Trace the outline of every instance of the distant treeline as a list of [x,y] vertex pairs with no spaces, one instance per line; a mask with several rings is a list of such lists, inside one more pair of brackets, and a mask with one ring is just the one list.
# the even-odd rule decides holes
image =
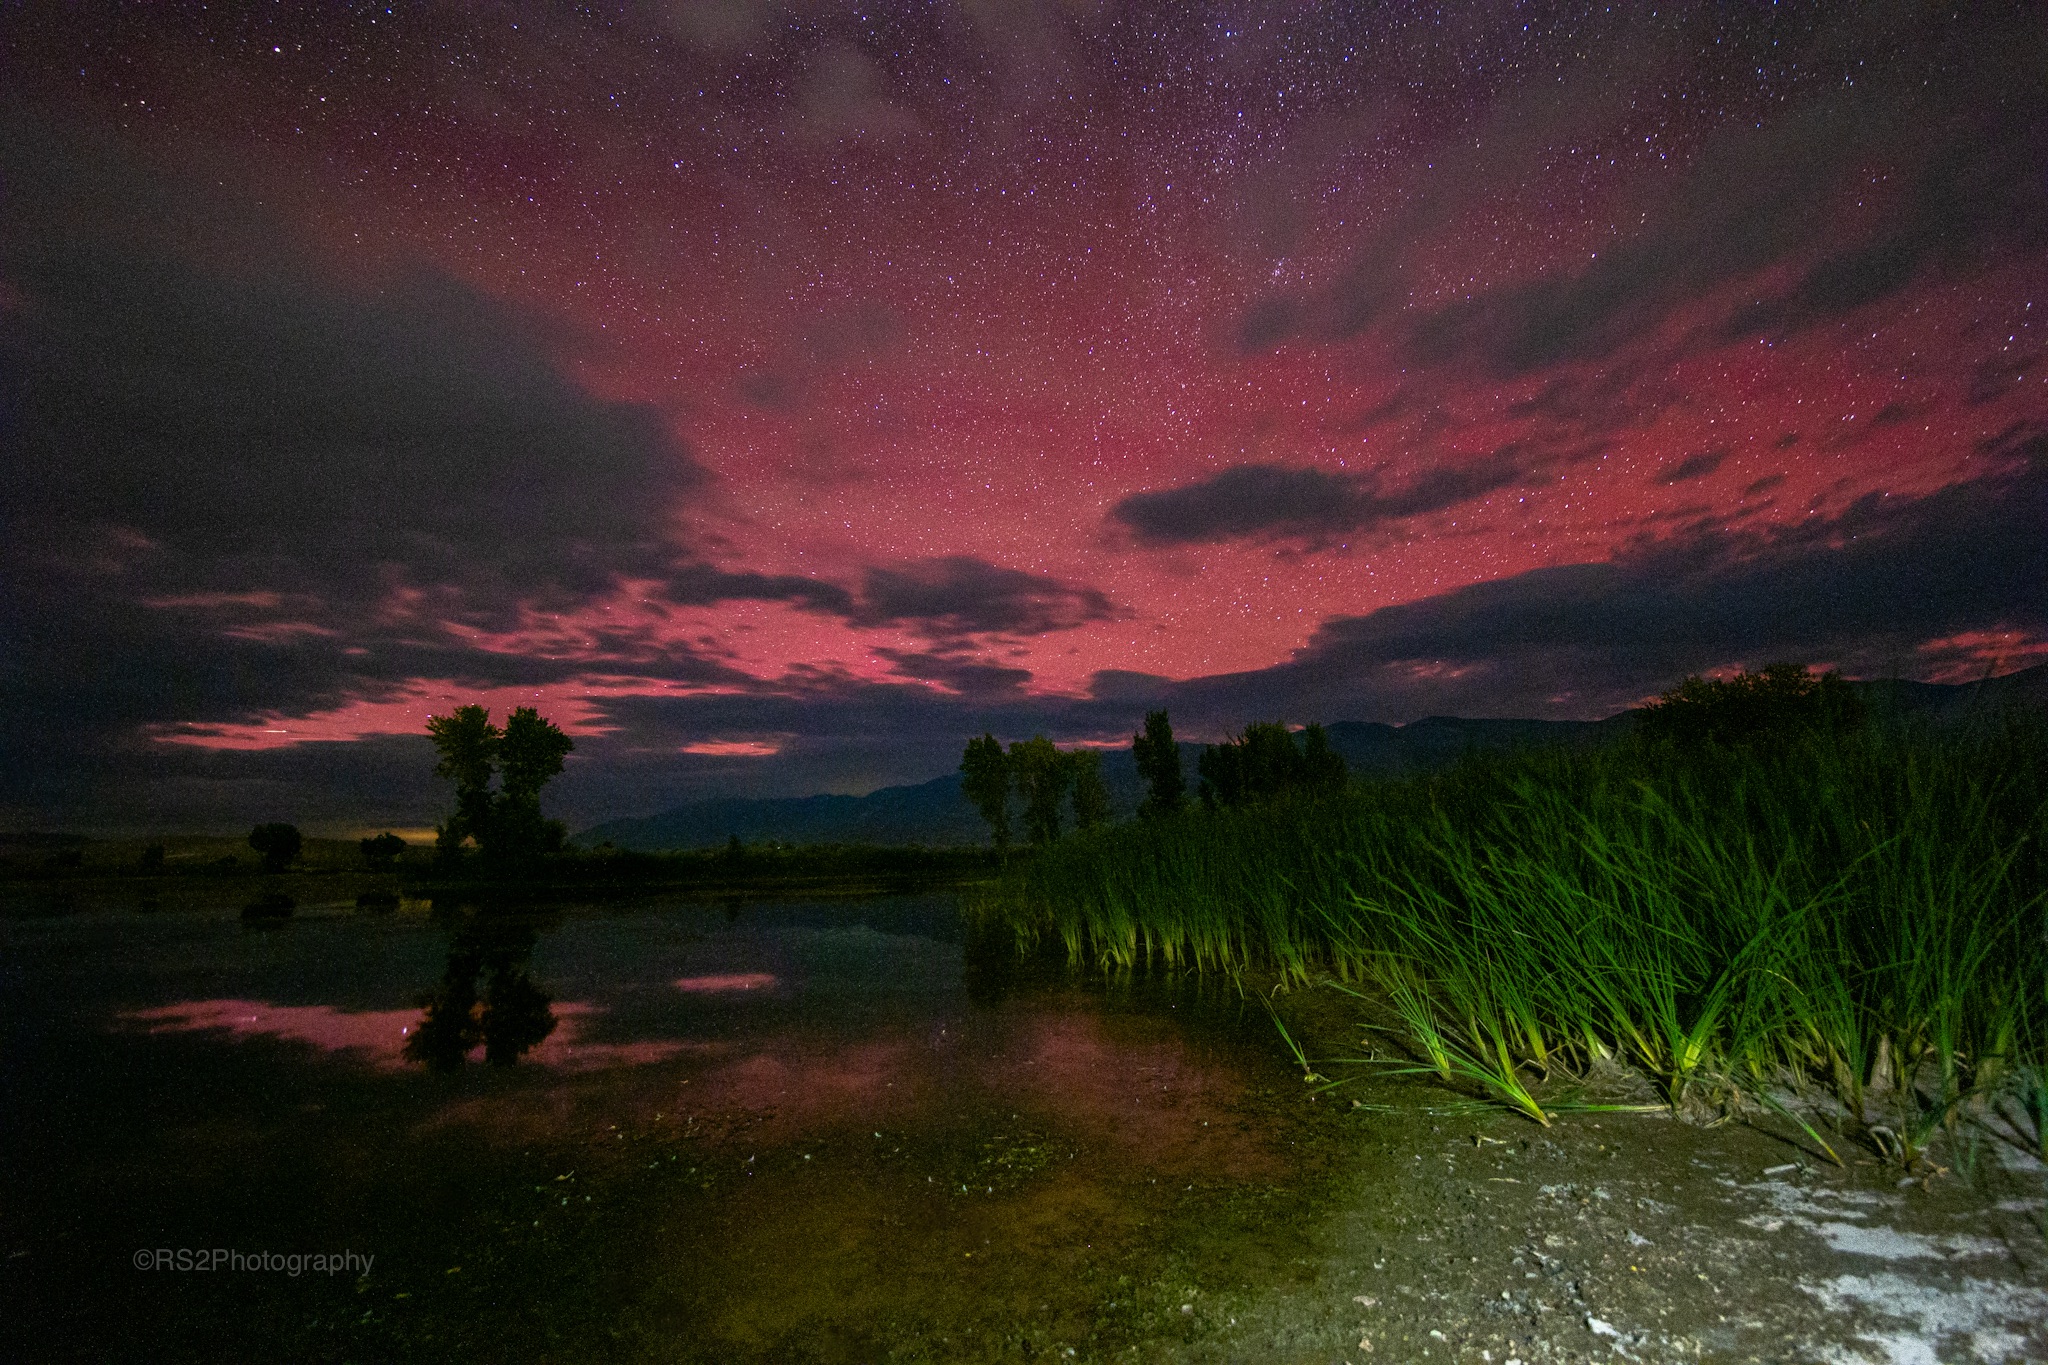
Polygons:
[[[1111,822],[1110,799],[1101,774],[1101,751],[1090,747],[1062,752],[1041,734],[1005,747],[990,733],[968,743],[961,763],[962,791],[986,820],[997,852],[1006,853],[1012,841],[1012,800],[1017,801],[1026,835],[1033,845],[1049,845],[1062,837],[1064,813],[1070,808],[1075,831],[1086,832]],[[1347,768],[1320,725],[1309,725],[1297,734],[1279,722],[1257,722],[1223,744],[1204,745],[1198,760],[1198,799],[1205,809],[1231,808],[1284,795],[1332,793],[1344,789]],[[1148,712],[1143,729],[1132,737],[1132,755],[1149,791],[1137,811],[1141,819],[1173,816],[1185,806],[1186,779],[1167,710]]]

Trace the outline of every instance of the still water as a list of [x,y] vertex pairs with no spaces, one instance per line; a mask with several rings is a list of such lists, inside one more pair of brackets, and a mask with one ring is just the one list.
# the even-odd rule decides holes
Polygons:
[[416,905],[386,916],[318,906],[276,926],[247,927],[229,910],[0,918],[0,1154],[8,1172],[0,1215],[0,1350],[29,1359],[395,1359],[819,1361],[1173,1358],[1191,1296],[1281,1282],[1297,1272],[1333,1138],[1258,1007],[1225,983],[1105,980],[1019,964],[969,944],[950,896],[744,905],[674,903],[522,913]]

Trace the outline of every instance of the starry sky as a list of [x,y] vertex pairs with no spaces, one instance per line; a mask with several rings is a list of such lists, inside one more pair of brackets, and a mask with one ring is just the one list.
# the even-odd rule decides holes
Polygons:
[[1183,738],[1214,739],[1250,721],[1607,715],[1697,673],[1790,659],[1861,675],[1960,681],[2048,660],[2048,32],[2033,5],[1455,5],[959,0],[912,4],[646,0],[618,4],[16,5],[0,19],[0,690],[0,826],[197,829],[279,817],[337,832],[434,818],[425,717],[465,701],[537,705],[579,741],[550,804],[575,825],[709,796],[857,792],[945,772],[972,733],[1123,743],[1149,707],[1169,706]]

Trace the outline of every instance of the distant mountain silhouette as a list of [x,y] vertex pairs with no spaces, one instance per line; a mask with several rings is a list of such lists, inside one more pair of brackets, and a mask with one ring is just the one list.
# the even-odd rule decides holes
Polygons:
[[[918,784],[883,788],[863,796],[830,795],[757,799],[717,798],[687,804],[655,815],[600,823],[577,835],[576,844],[647,850],[689,849],[722,845],[735,835],[745,842],[971,845],[987,842],[987,826],[961,793],[957,771]],[[1605,743],[1628,733],[1636,713],[1629,710],[1596,722],[1430,717],[1403,725],[1340,720],[1325,727],[1354,775],[1395,775],[1443,769],[1468,751]],[[1958,686],[1888,679],[1853,684],[1877,714],[1951,724],[2013,704],[2048,708],[2048,664],[1997,678]],[[1104,752],[1103,772],[1117,820],[1131,818],[1145,790],[1128,747]],[[1200,744],[1182,743],[1183,762],[1192,787]]]

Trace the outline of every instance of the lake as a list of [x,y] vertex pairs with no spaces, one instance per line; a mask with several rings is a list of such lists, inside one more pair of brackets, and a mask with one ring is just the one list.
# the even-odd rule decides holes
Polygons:
[[[1310,1106],[1262,1007],[1222,981],[1112,980],[1019,962],[970,944],[951,895],[820,902],[563,906],[520,913],[413,903],[384,915],[314,905],[273,926],[244,925],[232,907],[142,913],[116,908],[0,920],[0,1150],[10,1174],[0,1216],[8,1352],[34,1359],[476,1359],[782,1361],[1097,1359],[1172,1343],[1203,1293],[1286,1283],[1312,1262],[1307,1227],[1344,1136],[1333,1105]],[[495,1043],[480,1043],[470,999],[491,1001]]]

